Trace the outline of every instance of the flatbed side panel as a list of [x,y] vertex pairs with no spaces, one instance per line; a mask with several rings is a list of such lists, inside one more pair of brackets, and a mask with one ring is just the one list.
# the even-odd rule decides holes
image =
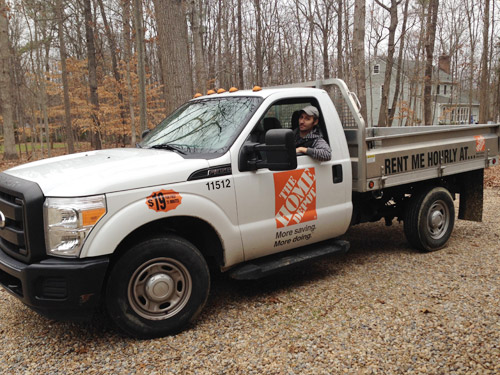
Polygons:
[[400,146],[412,145],[416,143],[427,142],[439,142],[455,138],[471,137],[489,134],[497,136],[499,125],[459,125],[455,126],[439,126],[417,127],[387,128],[371,128],[367,129],[366,141],[368,144],[368,149],[375,149]]
[[383,176],[382,178],[374,179],[370,179],[367,181],[373,181],[374,185],[372,189],[366,189],[367,191],[393,187],[418,182],[459,174],[461,173],[484,169],[484,160],[476,160],[458,165],[451,165],[440,170],[439,168],[431,168],[388,176]]
[[421,135],[416,133],[412,142],[407,142],[412,138],[406,138],[405,144],[399,144],[392,139],[390,147],[384,139],[384,145],[377,145],[366,153],[366,180],[374,182],[373,190],[405,183],[420,181],[429,178],[436,178],[448,175],[486,168],[493,162],[498,163],[499,145],[498,135],[496,134],[498,125],[484,127],[452,130],[442,133]]

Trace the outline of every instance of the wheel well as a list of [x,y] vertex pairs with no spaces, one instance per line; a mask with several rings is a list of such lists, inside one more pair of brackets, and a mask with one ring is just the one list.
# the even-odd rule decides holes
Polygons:
[[224,257],[222,244],[218,235],[214,228],[206,222],[198,218],[186,216],[177,216],[163,219],[146,224],[138,228],[122,240],[113,254],[112,262],[117,259],[128,249],[146,238],[167,233],[174,233],[182,237],[192,243],[204,256],[208,264],[213,264],[214,262],[219,266],[224,266]]

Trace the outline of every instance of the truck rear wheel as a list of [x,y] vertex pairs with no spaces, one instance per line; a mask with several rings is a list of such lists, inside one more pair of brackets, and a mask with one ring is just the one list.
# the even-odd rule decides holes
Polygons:
[[428,252],[440,249],[445,246],[453,230],[455,218],[455,211],[452,197],[448,190],[442,187],[437,187],[413,196],[405,213],[404,222],[404,229],[407,239],[412,246],[422,251]]
[[149,239],[134,246],[122,255],[114,265],[107,282],[105,303],[108,314],[120,330],[133,337],[145,339],[159,337],[178,332],[199,315],[207,299],[210,285],[210,274],[204,258],[197,248],[189,242],[176,235],[167,235]]

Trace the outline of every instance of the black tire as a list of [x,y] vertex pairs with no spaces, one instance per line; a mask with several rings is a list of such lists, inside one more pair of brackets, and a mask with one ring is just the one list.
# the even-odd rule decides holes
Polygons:
[[448,190],[442,187],[438,187],[424,191],[412,197],[406,210],[404,220],[404,231],[407,239],[411,246],[421,251],[428,252],[437,250],[445,246],[453,230],[455,219],[455,211],[452,197]]
[[132,247],[123,254],[112,267],[106,286],[105,297],[105,304],[108,315],[120,330],[133,337],[144,339],[160,337],[179,332],[198,316],[207,300],[210,286],[210,275],[208,267],[200,251],[188,241],[176,235],[165,235],[146,240]]

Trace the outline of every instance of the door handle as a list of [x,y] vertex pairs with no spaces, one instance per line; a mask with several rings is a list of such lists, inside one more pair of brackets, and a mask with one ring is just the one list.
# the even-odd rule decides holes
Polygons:
[[332,167],[333,183],[335,184],[343,182],[343,172],[342,165],[333,165]]

